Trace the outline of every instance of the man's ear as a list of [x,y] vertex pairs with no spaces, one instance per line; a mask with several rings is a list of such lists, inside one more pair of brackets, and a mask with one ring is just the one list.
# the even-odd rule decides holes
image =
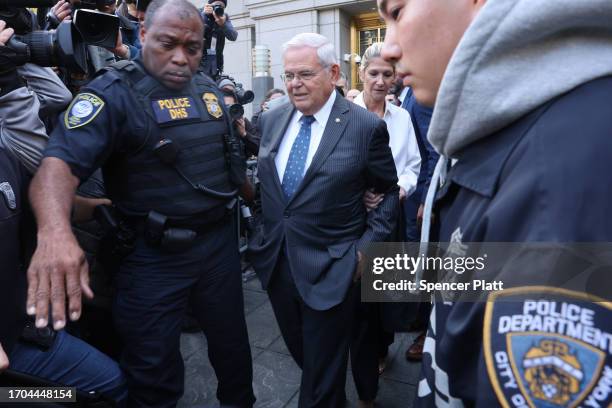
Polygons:
[[333,64],[330,69],[332,80],[334,84],[339,80],[340,76],[340,66],[337,64]]

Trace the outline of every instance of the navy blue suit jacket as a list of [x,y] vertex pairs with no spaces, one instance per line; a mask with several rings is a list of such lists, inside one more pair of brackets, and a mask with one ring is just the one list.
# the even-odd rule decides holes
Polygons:
[[[318,149],[295,194],[288,201],[284,196],[275,164],[275,156],[295,109],[292,104],[286,104],[262,114],[259,121],[262,136],[258,161],[258,175],[260,180],[263,223],[258,233],[250,243],[250,259],[265,289],[275,269],[280,252],[284,248],[296,286],[305,303],[315,310],[326,310],[342,302],[351,284],[357,262],[357,251],[362,250],[371,242],[388,240],[395,226],[399,208],[397,177],[385,122],[378,117],[337,95]],[[377,209],[367,213],[363,202],[364,192],[370,188],[386,194]]]

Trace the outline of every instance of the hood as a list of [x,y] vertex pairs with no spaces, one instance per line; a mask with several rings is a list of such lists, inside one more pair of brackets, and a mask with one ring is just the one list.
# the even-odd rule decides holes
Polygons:
[[612,73],[612,0],[489,0],[480,11],[462,38],[450,61],[439,90],[428,134],[429,140],[439,153],[449,157],[468,145],[501,129],[550,100],[586,82]]

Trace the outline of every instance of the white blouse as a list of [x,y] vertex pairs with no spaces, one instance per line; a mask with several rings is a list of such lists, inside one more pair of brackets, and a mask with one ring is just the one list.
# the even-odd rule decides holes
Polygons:
[[[416,139],[416,135],[413,127],[410,115],[405,109],[386,102],[384,120],[387,126],[389,135],[389,145],[391,149],[399,181],[398,185],[406,191],[407,196],[413,193],[416,187],[420,169],[421,158]],[[363,92],[354,99],[354,103],[362,107],[367,109],[364,101]]]

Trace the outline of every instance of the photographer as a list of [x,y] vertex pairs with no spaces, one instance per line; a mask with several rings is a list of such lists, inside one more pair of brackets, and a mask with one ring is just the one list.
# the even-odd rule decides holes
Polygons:
[[244,110],[235,92],[226,88],[221,88],[226,106],[230,109],[230,114],[232,117],[236,133],[240,136],[245,152],[245,157],[257,156],[261,137],[258,135],[257,131],[250,121],[244,117]]
[[203,17],[205,25],[204,36],[204,50],[200,66],[200,70],[215,80],[223,71],[224,65],[223,52],[226,38],[231,41],[236,41],[238,34],[225,11],[227,5],[227,1],[221,0],[209,0],[203,9]]
[[[227,107],[230,114],[234,130],[240,137],[242,150],[246,153],[244,157],[256,156],[258,152],[260,137],[252,132],[252,128],[248,120],[244,116],[244,110],[242,106],[238,101],[239,100],[234,91],[226,89],[220,89],[224,99],[224,103]],[[247,177],[245,183],[239,189],[239,195],[248,203],[254,202],[255,194],[255,189]]]
[[0,329],[0,373],[9,368],[14,371],[69,386],[73,386],[83,391],[95,391],[103,393],[120,405],[126,398],[125,380],[116,363],[87,344],[63,331],[55,332],[49,326],[39,330],[33,329],[33,323],[28,324],[24,308],[26,296],[26,281],[25,268],[35,240],[34,222],[27,203],[27,189],[35,164],[35,158],[40,156],[41,143],[31,145],[28,152],[15,147],[13,143],[20,140],[47,140],[45,129],[39,117],[41,102],[26,86],[22,76],[17,69],[14,49],[4,46],[14,33],[13,28],[6,28],[6,23],[0,19],[0,197],[0,234],[3,238],[3,243],[0,247]]

